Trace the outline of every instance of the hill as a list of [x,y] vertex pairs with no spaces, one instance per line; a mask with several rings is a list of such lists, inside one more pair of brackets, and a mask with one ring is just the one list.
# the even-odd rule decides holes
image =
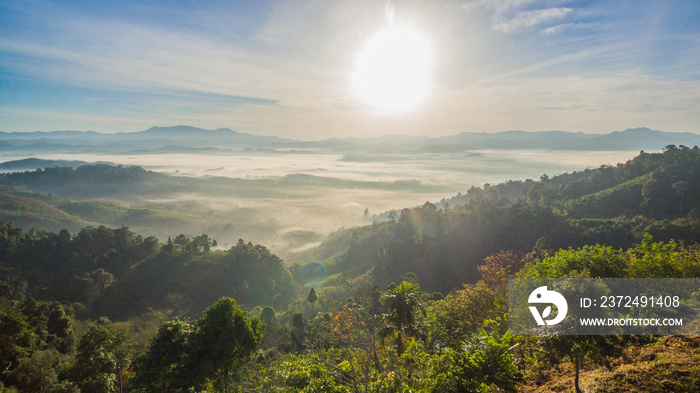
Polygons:
[[87,162],[74,160],[47,160],[35,158],[29,158],[25,159],[8,161],[0,163],[0,171],[14,172],[17,171],[30,171],[51,167],[71,167],[75,168],[84,165],[88,164]]
[[[658,392],[688,392],[700,390],[700,372],[698,351],[700,340],[697,336],[668,336],[649,346],[634,346],[627,348],[621,357],[612,360],[612,368],[593,367],[581,373],[581,386],[584,391],[597,392],[633,392],[637,393]],[[535,376],[520,390],[524,392],[570,392],[574,382],[574,367],[572,363],[566,363]]]
[[0,193],[0,220],[14,223],[18,226],[24,228],[39,228],[52,231],[59,231],[65,228],[74,231],[89,225],[89,222],[68,213],[44,202],[36,199],[4,193]]
[[155,237],[143,237],[126,228],[87,227],[72,235],[65,229],[58,232],[32,231],[25,233],[10,223],[0,222],[0,285],[5,281],[23,282],[27,294],[41,300],[73,303],[84,315],[103,316],[121,320],[139,315],[150,309],[172,310],[181,315],[195,316],[222,296],[231,296],[250,308],[257,306],[274,306],[280,309],[285,307],[295,298],[297,289],[290,273],[279,258],[264,247],[240,241],[228,250],[211,250],[218,244],[206,235],[190,238],[182,234],[162,245]]
[[273,136],[260,136],[237,132],[226,128],[210,130],[187,126],[175,126],[173,127],[154,127],[143,131],[127,133],[106,134],[94,132],[64,131],[42,132],[26,132],[0,133],[0,142],[6,151],[31,151],[37,154],[43,151],[74,153],[78,152],[121,153],[127,152],[152,151],[165,148],[169,146],[185,146],[189,148],[231,148],[240,149],[284,145],[291,141],[286,139]]
[[668,146],[663,153],[643,153],[626,163],[551,177],[543,176],[541,180],[512,181],[482,188],[473,187],[467,194],[444,200],[438,205],[427,202],[421,207],[409,208],[387,214],[387,221],[379,221],[372,225],[340,231],[332,235],[317,248],[292,257],[294,261],[320,260],[329,275],[326,285],[336,286],[337,282],[368,274],[381,286],[397,281],[406,273],[416,273],[422,288],[431,291],[449,292],[463,283],[475,283],[480,277],[477,268],[485,258],[502,250],[529,253],[536,243],[549,250],[599,243],[616,247],[628,247],[640,240],[646,231],[659,240],[678,239],[700,242],[700,148]]

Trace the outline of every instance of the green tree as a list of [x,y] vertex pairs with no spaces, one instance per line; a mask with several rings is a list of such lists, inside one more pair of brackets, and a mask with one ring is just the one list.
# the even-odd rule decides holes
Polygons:
[[204,311],[203,317],[193,324],[175,319],[162,325],[146,353],[138,358],[133,365],[135,375],[132,384],[136,392],[182,392],[201,391],[209,382],[219,391],[228,392],[232,382],[236,380],[238,371],[247,358],[255,351],[262,336],[262,327],[259,320],[249,318],[233,299],[224,297]]
[[305,347],[305,342],[307,338],[307,326],[301,313],[295,313],[292,318],[291,340],[294,348],[296,352],[302,352]]
[[76,359],[70,371],[71,379],[77,383],[83,393],[92,393],[121,392],[124,388],[124,372],[128,364],[128,356],[126,348],[127,338],[125,334],[117,330],[106,318],[102,318],[88,328],[87,332],[82,336],[78,343]]
[[266,325],[266,332],[270,329],[279,329],[280,324],[275,311],[273,308],[268,306],[263,309],[261,313],[260,318],[261,322]]
[[673,184],[672,187],[681,197],[679,211],[679,215],[683,214],[682,213],[683,206],[684,194],[690,190],[690,185],[691,184],[686,181],[680,181]]
[[200,388],[205,382],[197,373],[196,366],[193,362],[193,354],[197,351],[196,344],[196,329],[195,324],[175,318],[163,323],[160,327],[157,334],[152,340],[146,353],[136,358],[132,365],[135,374],[131,384],[135,391],[147,393],[168,392],[189,392],[191,388]]
[[459,350],[455,349],[447,349],[439,358],[438,374],[434,377],[435,385],[431,391],[443,393],[500,391],[509,392],[515,392],[519,390],[518,384],[525,381],[525,376],[514,363],[514,355],[508,353],[514,340],[508,333],[500,338],[495,330],[489,335],[482,329],[478,333],[474,333]]
[[[58,373],[63,366],[64,361],[60,354],[54,349],[49,350],[42,350],[34,352],[30,357],[23,359],[20,363],[8,376],[13,386],[24,392],[34,392],[38,393],[49,392],[57,392],[76,391],[75,386],[69,382],[58,383]],[[59,385],[62,385],[59,390]]]
[[318,298],[316,292],[314,288],[311,288],[306,300],[312,305],[312,314],[311,318],[313,319],[315,316],[315,312],[314,303],[318,302]]
[[256,349],[258,344],[262,338],[262,326],[257,318],[250,319],[245,312],[237,306],[235,300],[225,297],[218,301],[204,312],[203,318],[198,321],[197,338],[203,352],[201,359],[201,363],[204,373],[211,376],[217,387],[222,388],[223,392],[228,392],[231,382],[237,378],[237,372],[243,363]]
[[481,328],[486,320],[495,320],[505,313],[504,299],[499,299],[496,293],[481,281],[477,284],[471,285],[465,284],[461,290],[454,291],[443,300],[435,303],[428,307],[428,317],[426,324],[430,332],[430,339],[431,347],[438,348],[461,348],[465,340],[470,337]]
[[[586,246],[580,249],[561,250],[552,257],[548,257],[535,264],[528,264],[519,274],[525,277],[578,278],[603,277],[623,277],[627,270],[626,261],[622,252],[607,247],[597,246]],[[580,318],[571,318],[555,326],[552,333],[539,339],[540,347],[547,349],[543,355],[551,359],[558,359],[569,358],[574,365],[575,374],[574,387],[577,393],[581,392],[579,381],[581,365],[586,362],[601,365],[609,366],[610,359],[615,356],[619,356],[622,352],[621,340],[619,336],[575,335],[557,334],[557,331],[570,331],[576,328],[574,322]],[[601,284],[594,285],[576,284],[572,281],[563,281],[553,289],[568,298],[575,298],[572,294],[586,292],[588,298],[598,298],[607,293],[607,287]],[[579,309],[578,313],[586,313],[585,309]],[[569,311],[569,315],[576,313],[574,309]]]
[[14,369],[18,365],[22,358],[29,356],[31,350],[35,345],[37,341],[36,335],[32,332],[31,328],[24,315],[11,308],[4,309],[0,309],[0,370],[4,372]]
[[574,388],[577,393],[582,392],[580,385],[580,373],[581,365],[585,362],[609,367],[611,358],[622,355],[623,347],[619,336],[596,336],[590,335],[586,336],[578,335],[553,335],[542,338],[547,342],[542,345],[554,351],[554,355],[561,359],[568,357],[574,365]]
[[384,295],[384,300],[387,310],[382,316],[385,326],[379,330],[380,336],[384,338],[393,336],[397,352],[400,356],[405,350],[405,337],[415,337],[425,340],[426,336],[419,325],[417,319],[417,314],[420,310],[425,316],[425,311],[420,302],[420,291],[418,285],[403,280],[395,289],[387,291]]
[[261,343],[261,347],[265,349],[275,347],[279,341],[280,331],[280,323],[277,317],[275,310],[271,307],[268,306],[263,309],[260,315],[260,320],[265,326],[264,331],[264,335],[263,339]]

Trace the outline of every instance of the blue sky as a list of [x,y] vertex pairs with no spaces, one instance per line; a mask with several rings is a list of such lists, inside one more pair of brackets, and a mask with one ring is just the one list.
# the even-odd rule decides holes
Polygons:
[[[138,131],[154,126],[185,124],[206,128],[228,127],[239,131],[306,139],[400,133],[438,136],[467,131],[558,130],[602,133],[642,126],[669,131],[700,132],[700,1],[557,1],[553,0],[397,1],[60,1],[0,1],[0,131],[92,130],[101,132]],[[352,81],[356,60],[369,39],[388,24],[388,14],[419,31],[432,45],[430,88],[422,104],[408,111],[386,113],[370,106],[354,93]]]

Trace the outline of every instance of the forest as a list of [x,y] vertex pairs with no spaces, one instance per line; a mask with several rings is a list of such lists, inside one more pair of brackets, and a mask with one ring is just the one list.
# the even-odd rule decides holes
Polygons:
[[[22,229],[8,221],[0,223],[0,392],[499,392],[536,391],[700,391],[699,336],[517,336],[508,330],[507,282],[514,277],[700,278],[700,148],[669,145],[660,153],[642,153],[626,163],[531,180],[485,185],[439,202],[388,212],[369,225],[337,230],[316,247],[280,257],[264,246],[241,240],[223,248],[210,234],[173,236],[165,239],[141,235],[124,226],[96,225],[58,229]],[[76,195],[106,178],[132,184],[146,194],[152,187],[185,187],[190,180],[177,181],[136,168],[99,165],[76,169],[58,168],[0,175],[0,186],[13,197],[0,208],[30,211],[38,199],[58,203],[50,193],[72,192]],[[37,218],[50,211],[45,205],[34,209]],[[79,202],[62,199],[60,204],[77,207]],[[700,298],[686,307],[699,311]]]

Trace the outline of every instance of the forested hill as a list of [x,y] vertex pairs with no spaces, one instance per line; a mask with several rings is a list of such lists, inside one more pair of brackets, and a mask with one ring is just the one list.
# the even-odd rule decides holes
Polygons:
[[141,167],[131,166],[126,167],[102,164],[73,167],[66,166],[45,168],[32,171],[8,173],[0,175],[0,186],[21,186],[36,192],[49,193],[70,198],[80,199],[114,197],[122,197],[136,200],[140,196],[147,196],[170,191],[183,191],[192,186],[195,179],[180,177],[174,177],[145,170]]
[[626,163],[613,166],[604,165],[596,169],[591,169],[550,177],[545,174],[539,180],[511,181],[492,186],[487,184],[482,188],[473,187],[466,194],[443,200],[439,205],[462,205],[477,196],[490,199],[506,198],[510,201],[520,201],[565,210],[570,217],[581,218],[595,218],[642,215],[653,218],[669,218],[686,216],[694,208],[700,206],[700,148],[668,145],[662,153],[646,153],[642,151],[638,156]]
[[178,314],[195,316],[222,296],[235,297],[239,303],[251,307],[273,305],[280,309],[285,308],[296,296],[296,286],[290,273],[280,259],[264,247],[241,241],[227,251],[212,251],[215,241],[204,235],[191,238],[181,235],[161,245],[155,237],[142,237],[125,228],[89,227],[72,236],[66,229],[57,233],[33,230],[26,233],[11,224],[0,222],[0,291],[4,297],[19,298],[27,295],[46,301],[70,302],[81,317],[107,317],[121,319],[138,315],[149,309],[171,310]]
[[643,153],[624,164],[551,177],[544,176],[538,181],[512,181],[497,185],[471,189],[466,195],[446,200],[439,206],[430,203],[390,214],[390,220],[363,227],[340,231],[332,235],[315,250],[296,256],[297,260],[322,260],[330,277],[329,284],[366,274],[371,275],[380,286],[399,281],[405,273],[414,272],[425,290],[447,293],[465,283],[475,283],[480,277],[477,268],[485,258],[502,250],[510,250],[523,253],[531,252],[534,245],[539,255],[559,249],[597,243],[617,247],[629,247],[640,240],[646,231],[659,240],[675,239],[700,242],[700,148],[668,146],[663,153]]

